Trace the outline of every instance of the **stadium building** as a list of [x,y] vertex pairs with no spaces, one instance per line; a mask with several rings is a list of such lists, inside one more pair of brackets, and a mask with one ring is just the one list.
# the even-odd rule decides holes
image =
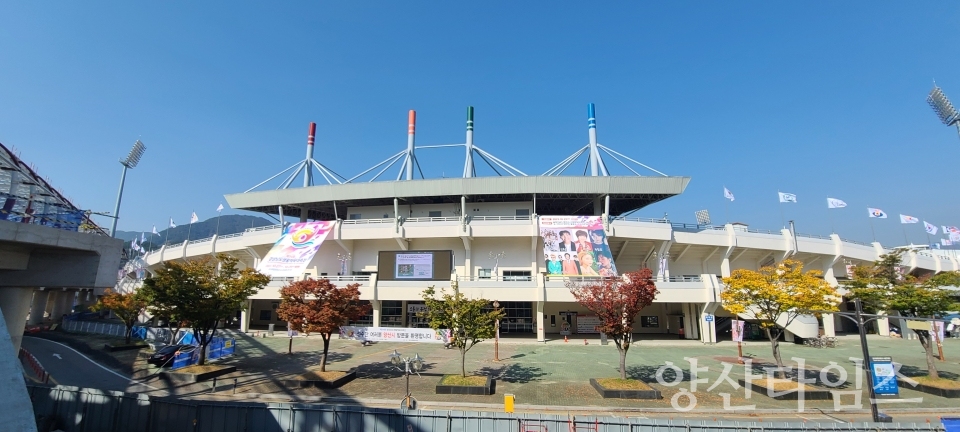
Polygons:
[[[847,277],[850,266],[874,261],[887,250],[878,243],[867,244],[829,236],[797,234],[787,229],[779,231],[756,230],[742,224],[711,225],[706,219],[694,224],[630,217],[630,213],[683,192],[690,178],[667,176],[597,142],[593,104],[588,107],[588,144],[542,175],[528,175],[473,144],[473,110],[468,108],[466,139],[465,154],[462,178],[414,179],[418,166],[416,151],[435,146],[415,146],[415,113],[410,112],[407,148],[352,178],[342,177],[313,158],[314,124],[310,129],[306,158],[247,191],[224,196],[231,208],[275,215],[279,220],[294,217],[305,223],[252,228],[244,232],[166,245],[143,258],[148,274],[168,260],[185,260],[220,253],[234,255],[248,268],[271,268],[272,283],[248,300],[247,310],[240,314],[240,329],[263,328],[270,324],[286,327],[278,318],[279,290],[293,279],[326,278],[339,285],[359,283],[362,299],[372,304],[372,314],[357,324],[381,327],[422,327],[415,312],[423,308],[421,293],[428,286],[450,290],[456,288],[468,296],[497,300],[507,313],[501,331],[538,340],[595,333],[592,314],[576,303],[566,284],[645,267],[653,269],[659,293],[655,303],[641,312],[635,328],[637,339],[680,336],[710,342],[729,337],[730,315],[720,306],[721,278],[740,268],[754,269],[793,257],[809,268],[823,270],[825,280],[836,286]],[[788,327],[787,339],[856,330],[838,316],[801,317]],[[918,275],[960,269],[957,257],[916,249],[905,256],[904,270]],[[629,169],[631,176],[611,176],[604,157]],[[584,159],[588,175],[562,175],[570,166]],[[477,163],[487,163],[499,176],[476,177]],[[284,251],[284,259],[271,255],[271,248],[285,241],[292,242]],[[376,181],[399,162],[399,174],[389,181]],[[881,320],[875,330],[886,335],[889,323]],[[274,180],[280,184],[276,189],[260,190]],[[135,272],[119,284],[135,284]],[[654,175],[642,176],[634,168],[651,170]],[[327,184],[313,184],[321,176]]]

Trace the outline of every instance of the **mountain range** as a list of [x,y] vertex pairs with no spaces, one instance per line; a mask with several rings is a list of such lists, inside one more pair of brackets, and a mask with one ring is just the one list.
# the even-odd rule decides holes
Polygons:
[[[181,243],[187,239],[194,240],[212,237],[216,232],[220,236],[242,232],[246,229],[263,226],[271,225],[275,223],[261,217],[244,215],[224,215],[218,218],[212,218],[191,224],[186,224],[158,231],[158,235],[152,235],[148,230],[145,235],[147,241],[145,247],[152,250],[158,249],[165,243]],[[129,249],[133,239],[141,239],[142,232],[122,231],[117,230],[115,237],[125,240],[125,248]]]

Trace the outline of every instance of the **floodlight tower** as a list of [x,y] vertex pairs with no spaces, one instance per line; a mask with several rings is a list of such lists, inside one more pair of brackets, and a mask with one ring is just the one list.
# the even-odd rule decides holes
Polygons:
[[935,85],[927,97],[927,102],[933,109],[943,124],[949,126],[956,126],[958,130],[958,134],[960,134],[960,116],[952,104],[939,87]]
[[144,144],[139,140],[137,140],[131,149],[127,157],[119,161],[123,166],[121,180],[119,190],[113,215],[113,219],[110,236],[114,238],[119,216],[119,212],[122,196],[125,180],[126,173],[128,169],[132,169],[136,167],[146,148]]

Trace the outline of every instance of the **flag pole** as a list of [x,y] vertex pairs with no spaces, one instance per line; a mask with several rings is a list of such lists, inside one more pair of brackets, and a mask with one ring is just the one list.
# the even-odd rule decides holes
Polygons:
[[836,234],[834,221],[832,216],[832,212],[830,212],[829,203],[828,206],[828,210],[827,208],[828,213],[828,217],[830,221],[831,225],[831,230],[833,234]]
[[907,233],[905,229],[905,224],[901,222],[901,224],[905,239],[905,246],[909,246],[910,245],[910,241],[908,239]]
[[[169,226],[171,224],[168,224],[168,229],[166,231],[164,243],[164,245],[167,245],[169,237],[170,230],[172,230],[172,227]],[[172,223],[172,219],[171,217],[171,221]]]
[[188,227],[188,235],[186,241],[189,242],[190,240],[190,235],[192,228],[193,221],[192,218],[193,213],[195,213],[194,211],[191,215],[191,219],[189,224]]
[[873,242],[876,242],[876,238],[873,220],[873,217],[870,217],[870,222],[871,230],[873,238]]
[[218,236],[219,232],[219,228],[220,218],[222,211],[223,210],[218,210],[218,213],[217,222],[215,236]]

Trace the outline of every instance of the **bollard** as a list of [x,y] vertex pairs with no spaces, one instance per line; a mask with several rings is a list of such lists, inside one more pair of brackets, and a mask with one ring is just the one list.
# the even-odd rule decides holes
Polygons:
[[216,391],[217,383],[217,379],[218,378],[214,377],[212,382],[211,393],[213,393]]
[[236,394],[237,385],[238,383],[238,379],[235,378],[234,380],[233,387],[233,394]]
[[515,395],[513,394],[504,394],[504,413],[513,413],[514,409]]

